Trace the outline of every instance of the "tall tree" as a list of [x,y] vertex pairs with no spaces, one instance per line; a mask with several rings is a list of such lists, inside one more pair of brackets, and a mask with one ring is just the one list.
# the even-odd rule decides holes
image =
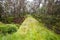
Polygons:
[[2,19],[2,13],[4,12],[3,9],[1,2],[0,5],[0,22]]
[[37,10],[40,6],[40,4],[42,0],[33,0],[31,7],[31,10],[32,8],[33,12],[37,12]]

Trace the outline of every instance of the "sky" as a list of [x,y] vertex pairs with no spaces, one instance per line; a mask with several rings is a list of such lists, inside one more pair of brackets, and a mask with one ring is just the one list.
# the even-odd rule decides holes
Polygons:
[[34,0],[26,0],[32,2]]

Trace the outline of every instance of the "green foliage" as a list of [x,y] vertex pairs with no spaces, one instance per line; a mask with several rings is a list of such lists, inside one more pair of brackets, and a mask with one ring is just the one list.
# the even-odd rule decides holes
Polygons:
[[13,23],[13,21],[14,17],[2,17],[2,20],[0,20],[4,23]]
[[[60,21],[59,20],[60,20],[60,4],[53,4],[53,5],[50,5],[51,7],[47,6],[48,9],[47,9],[47,14],[46,14],[46,17],[48,22],[44,22],[47,23],[48,26],[50,26],[52,30],[53,29],[57,34],[60,34],[60,29],[59,28],[60,28],[60,25],[59,25],[60,24]],[[48,17],[48,18],[47,17]],[[51,26],[50,26],[51,25]],[[55,26],[55,27],[54,27]]]
[[46,28],[45,28],[44,24],[38,22],[37,20],[30,16],[28,16],[24,22],[22,24],[16,34],[19,34],[17,36],[18,40],[20,38],[22,40],[59,40],[58,35],[57,37],[57,33],[56,35],[53,31],[51,31]]
[[10,34],[16,32],[18,28],[15,24],[7,24],[7,27],[9,27],[8,30],[9,35]]
[[[60,40],[60,35],[55,34],[54,32],[47,29],[44,25],[44,24],[38,22],[37,20],[30,16],[28,16],[24,22],[22,24],[16,33],[9,35],[8,33],[5,37],[3,34],[3,37],[0,33],[0,40]],[[10,25],[12,28],[13,24],[8,24],[7,24],[8,28],[9,26]],[[1,25],[2,25],[2,24],[1,23]],[[11,26],[11,25],[12,25],[12,26]]]
[[47,29],[44,25],[44,24],[38,22],[37,20],[30,16],[28,16],[24,22],[22,24],[16,33],[11,35],[1,36],[0,34],[0,40],[60,40],[60,35],[55,34],[54,32]]
[[6,17],[7,23],[12,23],[14,18],[15,17],[8,17],[7,19]]
[[13,33],[17,31],[17,26],[14,24],[4,24],[0,25],[0,33],[6,35],[8,33],[9,34]]
[[45,7],[43,7],[41,8],[39,13],[34,13],[33,16],[39,21],[45,23],[45,24],[47,27],[47,28],[51,29],[57,33],[58,34],[60,34],[60,28],[59,30],[60,26],[60,5],[54,4],[53,5],[49,5],[48,7],[48,5]]

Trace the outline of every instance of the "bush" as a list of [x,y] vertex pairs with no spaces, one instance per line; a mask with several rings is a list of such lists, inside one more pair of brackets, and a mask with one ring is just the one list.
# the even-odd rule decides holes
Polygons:
[[7,24],[7,27],[9,27],[8,30],[9,35],[10,34],[16,32],[18,28],[15,24]]
[[12,23],[14,18],[15,17],[9,17],[5,18],[7,17],[2,17],[2,22],[5,23]]
[[2,24],[4,25],[0,25],[0,34],[4,34],[5,35],[8,33],[9,34],[13,33],[17,31],[17,26],[14,24]]
[[60,34],[60,28],[59,30],[60,26],[60,5],[54,4],[52,5],[51,6],[51,7],[47,5],[48,6],[44,7],[41,8],[39,13],[37,13],[39,14],[35,13],[32,15],[39,21],[44,23],[47,27],[48,28],[54,31],[58,34]]
[[8,17],[7,19],[8,23],[12,23],[14,18],[15,17]]

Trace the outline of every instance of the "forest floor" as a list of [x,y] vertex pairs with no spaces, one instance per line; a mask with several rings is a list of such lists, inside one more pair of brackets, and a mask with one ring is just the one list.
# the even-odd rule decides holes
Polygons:
[[44,25],[45,24],[40,23],[34,18],[32,16],[28,16],[20,26],[20,27],[17,31],[17,32],[12,34],[8,34],[4,36],[0,35],[0,40],[60,40],[60,35],[55,34],[53,31],[47,29]]

